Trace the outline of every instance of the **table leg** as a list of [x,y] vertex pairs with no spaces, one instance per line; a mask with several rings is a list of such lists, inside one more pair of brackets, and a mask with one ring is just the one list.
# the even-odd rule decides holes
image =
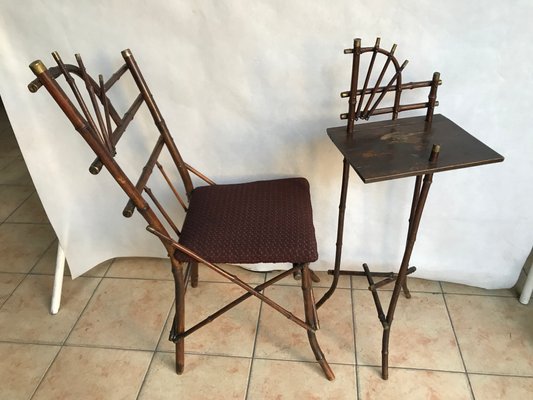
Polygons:
[[[421,175],[416,177],[411,209],[405,250],[398,273],[372,273],[366,264],[363,264],[364,272],[354,271],[341,271],[340,266],[344,220],[348,175],[346,168],[343,172],[343,184],[341,192],[341,200],[339,208],[339,219],[337,237],[337,247],[334,270],[330,272],[334,277],[331,287],[317,303],[317,308],[325,302],[333,293],[337,285],[339,275],[366,276],[369,282],[369,289],[372,293],[380,321],[383,327],[382,346],[382,379],[388,379],[388,356],[390,332],[399,296],[402,290],[407,298],[411,298],[406,282],[407,276],[415,271],[415,267],[409,268],[409,263],[415,243],[422,214],[432,181],[433,174]],[[377,289],[393,281],[395,284],[386,315],[382,308]],[[372,276],[380,276],[386,278],[379,282],[374,283]]]
[[[421,189],[422,179],[422,175],[418,175],[420,176],[416,176],[415,185],[414,189],[412,202],[409,219],[409,225],[411,225],[415,213],[419,198]],[[407,286],[407,278],[403,281],[402,287],[405,297],[409,299],[411,296],[410,292]]]
[[342,250],[343,233],[347,192],[349,176],[349,171],[350,165],[344,157],[343,162],[343,167],[341,191],[338,220],[338,224],[336,244],[336,250],[332,284],[328,290],[316,304],[317,309],[329,299],[336,289],[338,283],[340,272],[340,266]]
[[428,174],[424,176],[422,188],[418,190],[420,186],[421,176],[417,177],[415,185],[415,192],[413,196],[413,203],[406,244],[404,253],[388,309],[385,323],[383,324],[382,355],[382,379],[388,379],[388,353],[390,333],[396,307],[400,293],[405,284],[406,277],[408,272],[408,266],[415,242],[422,214],[430,187],[432,182],[432,178],[433,174]]

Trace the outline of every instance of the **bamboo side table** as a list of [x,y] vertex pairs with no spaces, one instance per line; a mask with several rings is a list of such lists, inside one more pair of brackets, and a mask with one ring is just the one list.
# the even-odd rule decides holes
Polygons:
[[[436,114],[430,122],[423,116],[354,125],[351,133],[345,126],[326,129],[329,137],[344,157],[342,181],[338,220],[337,243],[334,270],[327,271],[334,276],[331,287],[317,303],[318,308],[334,293],[340,275],[363,275],[367,278],[377,311],[378,317],[383,327],[382,354],[382,379],[388,379],[388,352],[390,332],[397,303],[402,288],[407,298],[410,297],[405,278],[415,271],[416,267],[408,267],[416,238],[422,214],[434,173],[455,169],[464,168],[504,161],[502,156],[472,136],[456,124],[442,115]],[[410,214],[406,246],[398,273],[371,273],[367,264],[363,264],[364,272],[348,271],[340,271],[344,222],[349,172],[351,166],[365,184],[415,176],[415,185]],[[395,281],[392,297],[386,313],[381,303],[377,289]],[[374,276],[385,277],[380,282],[374,282]]]

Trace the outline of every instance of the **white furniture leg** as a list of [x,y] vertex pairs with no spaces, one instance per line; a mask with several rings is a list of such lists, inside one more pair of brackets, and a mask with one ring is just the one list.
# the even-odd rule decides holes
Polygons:
[[[519,299],[520,303],[524,304],[528,304],[531,298],[533,290],[533,266],[531,265],[526,281],[523,288]],[[532,262],[533,265],[533,256],[532,258],[531,256]]]
[[51,304],[51,314],[57,314],[59,310],[60,306],[61,299],[62,287],[64,275],[65,259],[65,255],[63,250],[60,244],[58,244],[55,273],[53,288]]

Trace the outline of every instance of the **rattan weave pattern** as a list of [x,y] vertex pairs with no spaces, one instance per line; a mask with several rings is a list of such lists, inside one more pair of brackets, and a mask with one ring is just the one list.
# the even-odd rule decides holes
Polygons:
[[[197,187],[192,193],[189,209],[186,216],[179,242],[195,252],[208,261],[216,263],[303,263],[316,261],[318,257],[316,240],[312,217],[312,211],[308,181],[303,178],[289,178],[245,183]],[[193,261],[188,256],[177,250],[174,256],[180,261]]]

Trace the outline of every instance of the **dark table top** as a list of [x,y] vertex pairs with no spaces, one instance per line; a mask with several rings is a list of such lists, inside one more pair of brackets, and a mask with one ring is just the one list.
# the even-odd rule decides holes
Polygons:
[[[443,115],[436,114],[431,124],[427,123],[424,116],[359,124],[355,125],[353,134],[348,135],[345,126],[326,129],[328,135],[362,180],[366,183],[376,182],[405,177],[475,166],[503,161],[505,158],[490,148]],[[440,145],[440,154],[437,162],[428,162],[433,144]]]

